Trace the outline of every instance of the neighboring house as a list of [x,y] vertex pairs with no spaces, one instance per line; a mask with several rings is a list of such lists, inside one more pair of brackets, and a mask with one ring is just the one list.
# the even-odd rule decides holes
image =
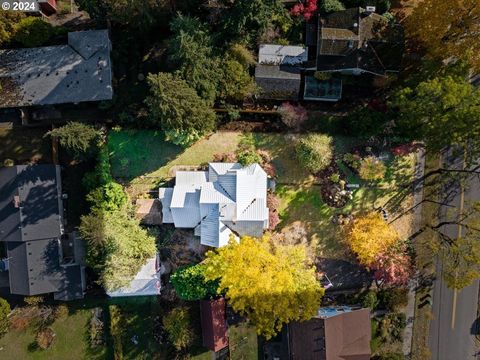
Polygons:
[[53,165],[30,165],[0,168],[0,241],[6,248],[7,258],[2,260],[4,269],[8,269],[10,293],[25,296],[53,293],[56,300],[69,300],[83,298],[85,286],[85,276],[82,256],[83,252],[81,240],[74,237],[69,237],[64,234],[60,167]]
[[260,97],[264,99],[291,100],[298,100],[301,84],[301,66],[308,60],[308,49],[301,46],[291,46],[264,44],[259,47],[258,63],[255,70],[255,80],[261,91]]
[[112,83],[112,73],[110,56],[111,46],[107,30],[91,30],[68,33],[68,45],[50,46],[34,48],[0,50],[0,85],[2,89],[2,95],[0,99],[0,108],[8,108],[52,105],[107,100],[111,100],[113,96]]
[[403,31],[400,25],[392,22],[382,15],[375,13],[375,7],[367,7],[367,10],[359,7],[336,12],[319,19],[316,55],[316,70],[324,72],[339,72],[349,75],[358,75],[366,73],[378,76],[385,76],[389,72],[399,72],[403,51]]
[[195,235],[200,236],[201,244],[214,247],[220,247],[227,244],[231,236],[236,237],[247,235],[257,237],[262,236],[264,229],[268,229],[267,186],[267,174],[257,163],[244,167],[237,163],[210,163],[207,171],[177,171],[174,188],[160,188],[159,197],[162,204],[163,223],[172,223],[178,228],[193,228]]
[[354,310],[347,307],[345,308],[322,308],[316,317],[304,322],[294,322],[287,325],[288,329],[288,347],[291,360],[343,360],[347,359],[364,360],[369,360],[371,353],[370,345],[371,335],[370,309],[364,309]]
[[118,289],[114,291],[107,292],[107,295],[111,297],[147,296],[155,296],[160,294],[161,290],[161,280],[162,268],[158,254],[157,256],[147,260],[146,262],[132,280],[131,280],[129,285],[123,288]]
[[229,343],[228,340],[226,316],[226,306],[225,299],[222,297],[218,299],[206,300],[200,301],[200,307],[201,321],[203,345],[210,350],[216,353],[227,347]]
[[[309,52],[317,56],[308,64],[305,79],[304,100],[337,101],[342,97],[342,82],[340,77],[336,77],[335,74],[348,75],[355,75],[368,74],[374,76],[385,76],[390,72],[398,72],[400,68],[404,45],[403,38],[403,28],[398,24],[390,21],[385,17],[374,12],[376,7],[369,7],[365,9],[358,7],[332,13],[323,17],[318,17],[318,25],[311,22],[307,24],[306,33],[306,43],[309,48]],[[317,75],[313,76],[316,71]]]

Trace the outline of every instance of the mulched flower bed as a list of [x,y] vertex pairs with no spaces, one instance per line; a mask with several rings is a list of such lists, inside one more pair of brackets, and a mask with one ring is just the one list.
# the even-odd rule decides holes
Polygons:
[[343,191],[339,183],[332,181],[331,177],[335,174],[339,174],[341,180],[345,181],[344,175],[340,170],[335,160],[333,160],[329,166],[325,169],[316,174],[317,180],[320,186],[322,199],[328,206],[336,208],[342,208],[348,203],[349,199],[348,192],[342,195],[341,192]]

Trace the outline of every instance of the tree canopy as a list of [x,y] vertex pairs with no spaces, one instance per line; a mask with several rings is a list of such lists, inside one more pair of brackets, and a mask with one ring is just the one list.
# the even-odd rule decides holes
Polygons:
[[214,112],[197,94],[185,81],[172,74],[166,73],[160,73],[155,75],[151,73],[148,77],[148,81],[150,88],[150,95],[145,101],[150,110],[150,115],[153,122],[159,124],[169,137],[172,142],[182,146],[187,146],[200,138],[214,129],[216,116]]
[[156,252],[155,238],[151,236],[139,226],[139,221],[125,209],[113,211],[105,211],[100,208],[94,208],[89,215],[81,216],[80,233],[87,243],[87,264],[99,273],[99,283],[109,292],[128,285],[148,259],[154,256]]
[[179,297],[184,300],[191,301],[200,300],[217,295],[218,281],[207,281],[204,276],[205,268],[204,264],[198,264],[196,265],[189,265],[178,268],[172,275],[170,279]]
[[399,235],[392,227],[387,224],[379,213],[375,212],[371,212],[364,216],[356,218],[351,224],[347,225],[346,240],[352,250],[357,256],[360,263],[366,266],[371,266],[375,261],[378,255],[386,251],[399,241]]
[[299,161],[304,168],[313,173],[316,173],[326,168],[331,163],[333,156],[332,139],[329,135],[311,133],[299,139],[296,145],[296,153]]
[[242,237],[238,243],[232,239],[228,245],[207,253],[205,264],[205,278],[209,280],[220,280],[219,292],[225,292],[228,301],[235,311],[247,316],[250,322],[256,326],[257,332],[269,339],[281,330],[283,325],[294,320],[307,320],[314,316],[318,310],[324,292],[316,278],[315,269],[307,259],[305,247],[301,246],[293,246],[273,245],[268,238],[256,239],[249,237]]
[[465,144],[467,140],[480,138],[480,92],[464,79],[457,77],[447,76],[440,78],[436,78],[422,82],[413,89],[408,87],[397,92],[391,104],[399,110],[399,126],[416,139],[424,140],[428,148],[434,152],[453,144]]
[[416,43],[420,43],[430,57],[437,58],[441,60],[456,59],[460,57],[464,57],[476,71],[480,71],[480,44],[478,40],[478,34],[480,30],[480,3],[476,0],[424,0],[415,7],[413,13],[406,19],[405,24],[407,36]]
[[79,122],[70,122],[65,125],[49,131],[46,135],[50,136],[59,140],[60,144],[74,155],[79,157],[88,153],[92,154],[97,150],[97,146],[102,134],[100,130],[97,130],[94,126]]
[[0,45],[2,45],[9,42],[13,36],[14,36],[17,24],[23,19],[25,18],[25,14],[21,12],[15,11],[7,11],[0,9]]

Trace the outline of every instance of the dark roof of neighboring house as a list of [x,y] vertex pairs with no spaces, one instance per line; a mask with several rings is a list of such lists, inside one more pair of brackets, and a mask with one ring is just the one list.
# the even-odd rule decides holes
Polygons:
[[317,52],[317,70],[322,71],[333,71],[345,69],[359,68],[366,71],[383,76],[387,71],[399,71],[403,49],[403,31],[400,25],[391,23],[384,17],[375,13],[367,13],[361,8],[352,8],[346,10],[333,13],[323,18],[319,18]]
[[203,345],[212,351],[217,352],[228,346],[227,327],[226,323],[225,306],[225,298],[218,298],[220,299],[208,300],[203,300],[200,302],[201,310],[201,321],[202,329]]
[[59,167],[52,165],[22,165],[18,166],[1,168],[0,173],[0,241],[21,242],[43,239],[58,238],[62,233],[62,215],[60,209],[60,196],[59,192],[60,180]]
[[370,309],[360,309],[327,318],[322,318],[316,317],[304,322],[293,322],[288,325],[289,333],[289,344],[291,359],[294,360],[369,360],[371,353],[370,346],[371,334]]
[[107,30],[88,30],[68,33],[68,45],[50,46],[34,48],[0,50],[0,84],[3,90],[0,100],[0,108],[40,105],[49,105],[67,103],[76,103],[90,101],[111,100],[113,95],[112,84],[112,74],[110,56],[111,47]]
[[257,84],[261,89],[261,97],[269,99],[298,99],[301,82],[301,76],[299,67],[284,65],[257,65],[255,69],[255,79]]
[[83,297],[83,267],[79,265],[61,266],[60,239],[63,233],[63,221],[62,214],[60,168],[54,165],[23,165],[12,167],[0,168],[0,242],[6,243],[7,255],[9,266],[9,278],[10,290],[12,294],[26,295],[35,295],[62,291],[62,299],[70,299]]

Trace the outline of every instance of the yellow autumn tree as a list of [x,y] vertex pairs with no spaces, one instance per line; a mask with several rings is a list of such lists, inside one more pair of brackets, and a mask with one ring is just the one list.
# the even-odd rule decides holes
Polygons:
[[410,16],[406,19],[405,24],[407,37],[419,44],[433,57],[443,60],[450,58],[458,59],[461,55],[465,57],[476,71],[480,70],[480,43],[478,39],[480,28],[480,2],[477,0],[424,0],[419,3]]
[[204,276],[207,280],[219,280],[220,284],[218,292],[225,293],[229,303],[236,312],[246,316],[256,328],[259,335],[263,335],[268,339],[277,334],[282,328],[283,324],[296,320],[307,320],[314,316],[318,310],[324,291],[316,277],[315,268],[307,259],[305,247],[288,245],[275,245],[266,237],[259,239],[248,237],[242,237],[239,242],[231,240],[228,245],[213,251],[208,251],[205,262],[206,268]]
[[383,220],[382,216],[376,212],[371,212],[364,216],[356,218],[346,229],[346,239],[348,244],[352,250],[357,256],[361,264],[368,266],[372,264],[377,256],[399,241],[399,236],[397,232]]

